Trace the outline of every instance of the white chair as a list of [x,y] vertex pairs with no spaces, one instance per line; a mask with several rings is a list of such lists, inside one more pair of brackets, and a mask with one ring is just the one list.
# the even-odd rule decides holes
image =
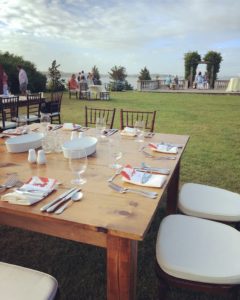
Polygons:
[[180,211],[187,215],[214,220],[226,222],[240,222],[240,195],[236,193],[219,188],[215,187],[193,183],[187,183],[182,186],[179,194],[178,205]]
[[202,291],[219,294],[226,294],[231,293],[235,298],[240,285],[240,232],[228,225],[221,223],[194,217],[182,215],[171,215],[164,218],[159,228],[156,245],[156,255],[158,266],[158,275],[160,276],[162,285],[162,299],[164,299],[165,289],[170,285],[187,288],[193,290]]
[[47,274],[34,270],[22,267],[15,265],[0,262],[0,298],[6,300],[50,300],[54,299],[58,288],[58,284],[55,278]]

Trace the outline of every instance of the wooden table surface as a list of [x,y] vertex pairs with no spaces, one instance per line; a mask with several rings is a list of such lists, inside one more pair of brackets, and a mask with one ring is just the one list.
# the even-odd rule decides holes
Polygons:
[[[28,153],[8,153],[4,143],[4,139],[0,139],[0,152],[1,162],[0,183],[4,182],[8,174],[17,173],[21,181],[25,181],[34,175],[55,178],[62,183],[57,191],[37,204],[30,206],[15,205],[0,201],[0,223],[76,241],[107,248],[107,291],[108,299],[135,299],[137,256],[137,248],[138,242],[144,239],[164,192],[168,188],[168,196],[167,209],[169,214],[175,211],[178,191],[179,171],[180,160],[189,137],[185,136],[164,134],[155,134],[154,138],[146,139],[146,143],[151,142],[165,142],[183,144],[183,149],[179,149],[176,160],[154,160],[147,158],[138,150],[139,144],[131,138],[121,137],[121,147],[123,151],[123,163],[139,166],[143,161],[154,167],[170,168],[171,172],[163,188],[145,188],[145,189],[158,192],[159,197],[153,200],[134,194],[119,194],[108,187],[107,180],[115,172],[108,167],[109,162],[108,153],[108,144],[105,140],[97,145],[96,154],[88,158],[88,167],[85,175],[87,182],[83,187],[84,199],[75,203],[63,213],[58,215],[39,212],[41,207],[71,187],[70,182],[72,175],[68,166],[68,162],[61,153],[53,153],[47,154],[47,165],[28,164],[27,159]],[[119,175],[115,182],[127,187],[133,186],[122,182]],[[86,135],[94,135],[94,129],[86,131]],[[165,154],[155,153],[157,157]],[[110,138],[117,138],[118,133]],[[64,133],[70,136],[70,132]]]

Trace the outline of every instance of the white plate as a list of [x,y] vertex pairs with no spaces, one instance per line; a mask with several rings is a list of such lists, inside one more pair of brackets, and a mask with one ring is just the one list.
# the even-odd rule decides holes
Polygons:
[[8,151],[9,152],[16,153],[29,151],[27,150],[31,149],[35,149],[40,147],[41,146],[41,142],[43,138],[43,134],[39,133],[30,133],[32,134],[27,134],[11,138],[7,139],[5,143]]
[[61,129],[66,130],[71,130],[69,131],[74,130],[81,128],[81,125],[72,123],[64,123],[63,126],[63,128]]
[[92,154],[96,151],[97,139],[98,138],[87,136],[80,138],[76,138],[70,141],[64,143],[62,147],[64,156],[65,158],[69,158],[70,156],[70,150],[85,149],[88,157],[90,155]]

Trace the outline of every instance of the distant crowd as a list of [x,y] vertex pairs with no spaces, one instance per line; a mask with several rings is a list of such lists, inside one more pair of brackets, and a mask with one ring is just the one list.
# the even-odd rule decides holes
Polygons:
[[79,73],[77,77],[76,74],[72,74],[72,75],[68,82],[68,86],[70,90],[76,90],[80,88],[81,84],[94,85],[99,84],[99,80],[93,76],[93,75],[90,71],[86,76],[83,70],[80,72]]

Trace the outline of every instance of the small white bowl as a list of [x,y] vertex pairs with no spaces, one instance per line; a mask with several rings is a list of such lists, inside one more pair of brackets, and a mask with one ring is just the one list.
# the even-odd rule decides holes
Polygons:
[[32,133],[30,134],[26,134],[19,136],[7,139],[5,143],[7,148],[7,151],[13,153],[26,152],[30,149],[35,149],[40,147],[43,138],[43,134],[39,133]]
[[62,146],[63,152],[65,158],[69,158],[71,153],[71,150],[85,149],[86,151],[87,156],[91,155],[92,154],[96,151],[97,139],[98,138],[87,136],[85,136],[81,138],[76,138],[70,141],[65,142]]

